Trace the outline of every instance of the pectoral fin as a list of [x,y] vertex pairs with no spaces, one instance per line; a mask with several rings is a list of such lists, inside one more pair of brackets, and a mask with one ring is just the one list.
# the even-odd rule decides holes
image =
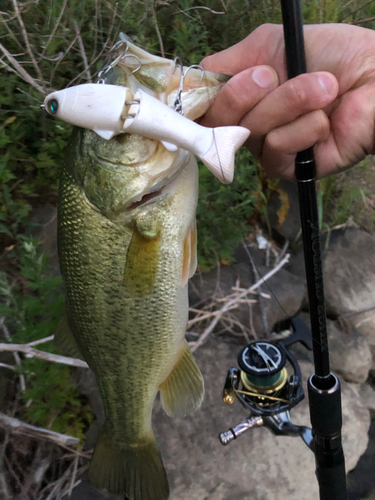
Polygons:
[[61,354],[65,356],[79,359],[84,360],[84,359],[78,346],[71,330],[68,323],[67,315],[65,313],[58,325],[54,335],[54,344]]
[[194,222],[194,225],[190,226],[187,231],[183,244],[183,257],[182,268],[181,283],[184,287],[188,281],[194,274],[196,270],[197,264],[197,239],[196,226]]
[[198,409],[202,403],[204,395],[204,383],[203,378],[186,341],[180,356],[171,373],[165,381],[160,385],[161,399],[162,405],[166,413],[170,416],[181,417]]
[[128,250],[125,269],[125,286],[128,292],[133,296],[138,297],[142,297],[151,293],[154,288],[159,257],[159,234],[152,239],[142,234],[135,228]]

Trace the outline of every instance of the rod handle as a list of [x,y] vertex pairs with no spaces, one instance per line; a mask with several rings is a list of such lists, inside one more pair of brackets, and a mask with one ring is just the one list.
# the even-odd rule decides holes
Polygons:
[[347,500],[346,487],[345,462],[342,447],[335,456],[335,459],[338,463],[333,467],[317,466],[316,473],[319,484],[320,498],[322,500]]

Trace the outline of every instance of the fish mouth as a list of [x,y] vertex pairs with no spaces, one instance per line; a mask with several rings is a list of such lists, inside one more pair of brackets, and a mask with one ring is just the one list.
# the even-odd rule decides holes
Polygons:
[[171,174],[165,177],[160,180],[150,188],[140,193],[129,200],[125,207],[126,210],[133,210],[137,208],[146,206],[157,203],[163,199],[169,194],[171,190],[171,186],[175,180],[180,174],[186,166],[185,160],[182,165]]
[[156,203],[157,202],[164,198],[169,193],[162,193],[163,189],[164,188],[162,188],[158,190],[153,192],[149,192],[143,195],[141,199],[139,201],[135,201],[126,207],[127,210],[133,210],[141,206],[145,206]]

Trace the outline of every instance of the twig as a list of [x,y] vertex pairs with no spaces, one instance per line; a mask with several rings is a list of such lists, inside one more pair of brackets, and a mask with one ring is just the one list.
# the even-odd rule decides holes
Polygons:
[[74,20],[73,22],[75,30],[78,40],[78,42],[81,54],[86,72],[88,82],[92,82],[91,74],[89,68],[87,59],[82,39],[80,34],[80,30],[78,26],[76,21]]
[[15,366],[6,364],[4,363],[0,363],[0,367],[9,369],[14,371],[15,370]]
[[22,492],[23,489],[23,486],[18,476],[14,470],[14,469],[5,453],[4,455],[4,462],[6,463],[7,467],[18,484],[18,485]]
[[343,21],[357,12],[361,10],[369,5],[375,1],[375,0],[371,0],[369,1],[363,5],[362,5],[342,18],[341,19],[339,22],[343,22]]
[[[272,296],[268,294],[263,292],[259,293],[259,292],[252,291],[247,293],[257,295],[259,295],[263,297],[263,298],[270,299],[271,297]],[[234,291],[241,292],[246,290],[245,288],[239,287],[232,287],[231,289]]]
[[158,24],[157,19],[154,1],[152,1],[151,5],[153,18],[155,26],[155,28],[159,42],[160,47],[160,51],[163,58],[165,57],[165,53],[162,39],[159,28]]
[[22,422],[16,418],[10,417],[0,412],[0,427],[13,434],[26,435],[39,439],[45,439],[61,446],[74,446],[80,443],[80,439],[35,426]]
[[50,35],[48,39],[40,56],[40,60],[42,59],[51,41],[52,40],[59,25],[64,12],[66,7],[67,3],[68,0],[64,0],[64,2],[62,6],[58,17]]
[[66,365],[71,366],[82,368],[88,368],[87,363],[81,360],[53,354],[35,349],[27,344],[10,344],[0,343],[0,351],[11,352],[22,352],[30,357],[34,357],[52,362],[58,363]]
[[199,9],[203,9],[208,11],[214,14],[219,15],[223,15],[227,12],[215,11],[208,7],[204,6],[194,6],[196,7],[192,7],[182,10],[179,11],[183,13],[192,10]]
[[375,17],[369,17],[371,18],[367,18],[353,22],[352,24],[357,25],[362,24],[368,22],[374,21],[375,19]]
[[34,346],[42,344],[53,340],[54,339],[54,335],[52,335],[50,336],[45,338],[30,342],[26,345],[30,346]]
[[[89,69],[90,68],[100,59],[100,58],[105,51],[110,41],[111,35],[113,28],[117,12],[118,4],[116,1],[115,7],[113,11],[113,15],[111,20],[111,24],[109,29],[107,38],[102,48],[102,49],[97,56],[90,61]],[[80,73],[73,78],[68,84],[67,87],[69,87],[87,71],[86,69]]]
[[69,52],[76,41],[77,39],[77,35],[71,42],[66,50],[63,54],[59,59],[54,67],[51,72],[50,81],[50,87],[52,91],[52,82],[57,68],[60,64],[64,58]]
[[74,467],[70,485],[68,492],[68,496],[71,497],[72,492],[76,481],[76,479],[78,467],[79,456],[77,454],[75,457],[74,463]]
[[[267,337],[268,335],[269,337],[269,331],[266,311],[264,301],[263,301],[261,296],[259,296],[259,301],[258,303],[261,314],[261,316],[263,324],[264,331]],[[249,259],[253,273],[254,279],[260,280],[258,279],[261,278],[261,277],[256,266],[253,258],[248,248],[247,242],[243,241],[243,246],[249,258]],[[268,245],[267,248],[267,252],[269,248],[269,246]],[[267,266],[269,265],[267,262]]]
[[[35,80],[18,62],[8,51],[1,43],[0,48],[4,54],[10,62],[14,67],[16,71],[12,68],[10,69],[14,72],[21,78],[25,81],[31,85],[44,95],[45,91]],[[9,68],[9,66],[0,59],[0,63]]]
[[52,490],[46,499],[47,500],[51,500],[53,499],[55,494],[56,494],[55,499],[61,498],[58,494],[61,490],[62,489],[65,482],[69,476],[71,472],[72,464],[70,464],[70,465],[63,475]]
[[[12,1],[19,24],[20,24],[21,30],[26,46],[28,52],[34,67],[40,80],[43,84],[44,86],[44,79],[40,69],[32,51],[29,41],[25,26],[23,22],[22,17],[19,10],[17,0],[12,0]],[[44,94],[45,92],[45,87],[44,89]]]
[[[0,326],[4,334],[5,339],[10,342],[11,341],[11,337],[7,327],[5,324],[5,316],[1,318],[0,319]],[[27,389],[26,388],[25,378],[23,374],[20,374],[19,378],[20,382],[21,391],[23,392]],[[15,362],[17,366],[21,366],[21,361],[20,357],[17,352],[14,352],[13,355]]]

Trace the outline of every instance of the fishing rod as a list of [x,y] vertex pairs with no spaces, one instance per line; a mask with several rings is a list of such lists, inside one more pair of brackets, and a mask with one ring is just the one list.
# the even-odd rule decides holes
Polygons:
[[[309,301],[315,373],[309,378],[308,387],[310,414],[313,436],[313,449],[316,460],[316,473],[319,484],[321,500],[345,500],[346,494],[345,461],[342,445],[341,432],[342,424],[341,391],[339,379],[330,370],[323,279],[322,260],[321,256],[315,175],[316,177],[313,149],[309,148],[298,153],[295,162],[295,172],[298,188],[306,274]],[[287,68],[289,79],[306,72],[302,14],[300,0],[281,0]]]
[[[276,343],[265,341],[252,342],[239,353],[238,360],[239,368],[231,368],[228,372],[223,391],[223,401],[231,405],[236,399],[250,412],[250,417],[218,437],[224,446],[250,429],[264,426],[277,435],[300,436],[315,455],[317,477],[321,500],[343,500],[347,499],[346,490],[345,459],[342,446],[341,431],[342,426],[341,389],[339,380],[330,370],[325,307],[323,278],[316,190],[316,175],[313,148],[309,148],[297,154],[295,162],[295,172],[298,188],[307,285],[311,320],[311,332],[299,318],[291,319],[292,335]],[[287,69],[289,80],[306,72],[302,14],[300,0],[281,0]],[[298,363],[287,347],[299,341],[308,349],[313,351],[315,372],[308,380],[309,407],[312,428],[294,425],[291,421],[289,411],[303,399],[302,375]],[[285,366],[288,360],[294,372],[289,376]]]

